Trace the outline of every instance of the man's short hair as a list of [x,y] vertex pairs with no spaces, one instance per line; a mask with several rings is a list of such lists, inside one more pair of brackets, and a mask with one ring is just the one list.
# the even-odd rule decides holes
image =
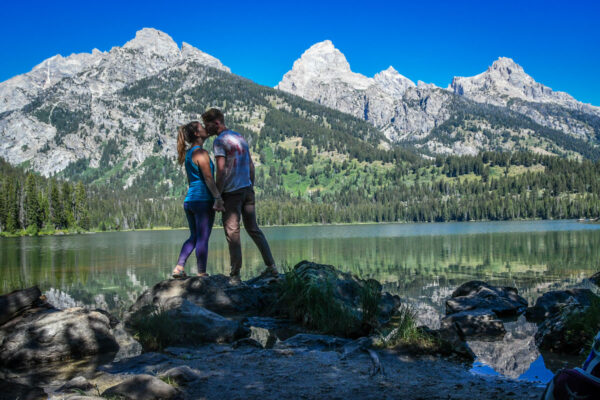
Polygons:
[[202,119],[205,124],[207,123],[211,123],[216,121],[220,121],[223,125],[225,123],[224,120],[224,115],[221,110],[220,110],[216,108],[212,108],[202,114]]

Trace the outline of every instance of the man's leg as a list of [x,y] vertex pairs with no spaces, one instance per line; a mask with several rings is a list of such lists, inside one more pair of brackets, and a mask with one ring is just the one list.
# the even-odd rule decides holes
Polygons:
[[253,188],[246,188],[246,193],[241,211],[243,219],[244,227],[258,248],[263,258],[265,265],[269,267],[274,267],[275,263],[267,240],[263,233],[258,226],[256,219],[255,200],[255,196]]
[[222,215],[223,225],[229,249],[231,269],[230,276],[239,276],[242,265],[242,254],[240,236],[240,217],[243,197],[243,193],[236,191],[237,192],[225,193],[222,194],[225,210]]

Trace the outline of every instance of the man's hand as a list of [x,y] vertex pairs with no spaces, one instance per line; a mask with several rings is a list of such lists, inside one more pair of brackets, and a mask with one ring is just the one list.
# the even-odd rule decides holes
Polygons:
[[224,212],[225,210],[224,202],[222,198],[216,198],[213,207],[213,209],[216,211],[220,212]]

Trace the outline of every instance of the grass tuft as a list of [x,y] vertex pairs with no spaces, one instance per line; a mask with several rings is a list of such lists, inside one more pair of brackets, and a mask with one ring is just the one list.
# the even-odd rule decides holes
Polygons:
[[345,306],[335,299],[332,282],[328,281],[321,281],[305,280],[293,270],[287,270],[283,279],[280,283],[278,304],[286,314],[308,327],[324,333],[340,335],[344,336],[349,332],[356,330],[356,318]]
[[381,298],[381,288],[378,282],[371,280],[367,280],[360,293],[360,310],[353,310],[337,299],[334,293],[334,283],[330,280],[304,279],[295,270],[286,268],[286,272],[283,279],[279,284],[279,294],[278,305],[279,309],[292,318],[309,328],[323,333],[341,336],[353,336],[369,334],[378,325],[379,305]]
[[179,334],[177,328],[178,325],[166,310],[162,310],[155,307],[147,307],[137,313],[135,317],[131,320],[130,325],[134,332],[134,338],[139,341],[145,350],[155,351],[156,350],[160,351],[169,346],[176,343]]

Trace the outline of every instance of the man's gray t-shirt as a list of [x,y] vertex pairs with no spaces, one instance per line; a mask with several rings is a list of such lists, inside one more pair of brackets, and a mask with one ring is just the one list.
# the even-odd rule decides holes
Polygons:
[[227,130],[220,133],[213,143],[213,150],[215,157],[225,157],[225,167],[223,192],[227,193],[253,185],[250,179],[250,157],[248,144],[244,138],[237,132],[231,130]]

